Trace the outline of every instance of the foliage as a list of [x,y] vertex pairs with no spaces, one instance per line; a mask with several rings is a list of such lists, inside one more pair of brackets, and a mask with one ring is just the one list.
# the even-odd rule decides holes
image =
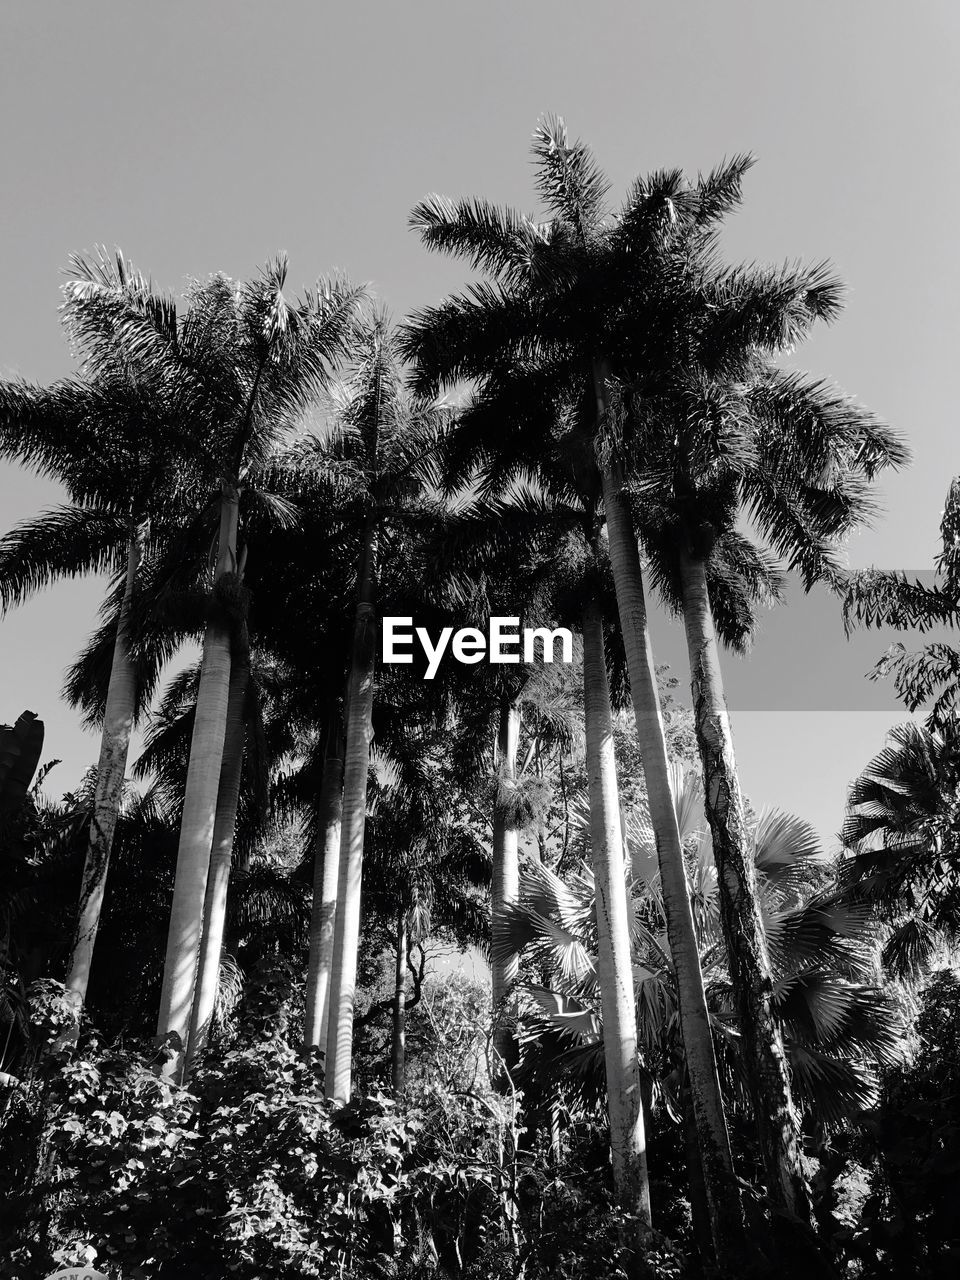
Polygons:
[[960,1257],[960,1228],[955,1207],[960,1189],[960,982],[954,969],[943,969],[933,976],[923,994],[915,1027],[918,1048],[912,1061],[886,1073],[881,1101],[840,1150],[850,1165],[866,1171],[868,1191],[855,1221],[844,1224],[838,1242],[855,1264],[861,1278],[915,1275],[940,1280],[955,1276]]
[[[950,485],[941,518],[941,550],[936,559],[936,577],[932,587],[917,579],[910,581],[903,572],[871,568],[839,575],[836,585],[843,599],[844,621],[849,631],[855,626],[913,628],[922,633],[939,624],[955,628],[960,618],[960,477],[955,477]],[[927,725],[934,731],[946,729],[957,712],[960,693],[960,653],[955,646],[934,641],[911,653],[900,641],[892,644],[869,675],[873,680],[893,675],[896,693],[912,713],[927,705]]]
[[[876,1064],[891,1065],[898,1057],[904,1025],[895,1001],[876,984],[875,931],[864,906],[837,898],[826,859],[811,828],[794,816],[773,812],[752,818],[750,837],[774,979],[773,1010],[783,1033],[797,1098],[815,1128],[835,1129],[876,1100]],[[538,1090],[560,1075],[578,1099],[591,1104],[602,1095],[601,1023],[596,971],[596,925],[593,879],[586,867],[563,880],[547,867],[529,861],[522,867],[520,899],[511,913],[507,945],[529,953],[533,977],[524,990],[526,1050],[522,1078],[536,1080]],[[682,1053],[678,1037],[676,998],[649,822],[642,808],[628,814],[634,969],[639,1037],[647,1080],[654,1100],[665,1098],[674,1114],[679,1113]],[[684,839],[705,983],[732,1106],[742,1107],[745,1089],[729,981],[719,936],[717,874],[701,806],[699,779],[675,765],[673,776],[678,825]]]
[[[316,1066],[295,1053],[276,1005],[277,989],[268,983],[242,1037],[197,1072],[190,1092],[168,1085],[154,1070],[157,1052],[139,1044],[106,1046],[91,1036],[69,1062],[53,1054],[41,1060],[29,1087],[11,1096],[0,1129],[3,1153],[0,1190],[10,1209],[0,1242],[12,1280],[37,1280],[57,1265],[87,1263],[124,1278],[183,1277],[382,1277],[514,1275],[517,1254],[528,1256],[530,1277],[627,1275],[603,1168],[545,1171],[539,1150],[527,1150],[503,1159],[503,1119],[485,1091],[421,1080],[414,1100],[401,1102],[376,1089],[337,1109],[323,1097]],[[33,993],[37,1036],[52,1043],[64,1008],[55,984]],[[650,1250],[651,1276],[679,1275],[679,1255],[657,1236]],[[603,1159],[602,1141],[591,1149]]]
[[868,906],[887,925],[883,959],[890,971],[900,976],[920,974],[960,937],[960,882],[955,854],[960,836],[960,766],[958,722],[952,713],[941,721],[940,731],[914,724],[897,725],[890,731],[887,745],[871,760],[850,788],[846,818],[840,835],[846,848],[841,873],[846,900]]

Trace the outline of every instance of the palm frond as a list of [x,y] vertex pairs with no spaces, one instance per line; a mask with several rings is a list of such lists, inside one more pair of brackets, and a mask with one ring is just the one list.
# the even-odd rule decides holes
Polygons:
[[114,572],[124,563],[130,531],[127,521],[111,511],[89,506],[62,506],[48,510],[16,527],[0,539],[0,611],[21,604],[33,594],[61,578],[73,578],[93,573]]
[[605,203],[610,187],[591,150],[581,140],[570,142],[565,123],[561,117],[546,115],[539,120],[533,134],[531,150],[534,158],[536,188],[546,208],[556,217],[565,221],[586,239],[601,223],[605,210]]
[[428,248],[467,259],[473,268],[487,271],[509,283],[521,283],[535,270],[538,257],[542,258],[549,242],[548,229],[508,208],[500,208],[480,199],[454,201],[437,195],[430,195],[415,206],[410,215],[409,224]]

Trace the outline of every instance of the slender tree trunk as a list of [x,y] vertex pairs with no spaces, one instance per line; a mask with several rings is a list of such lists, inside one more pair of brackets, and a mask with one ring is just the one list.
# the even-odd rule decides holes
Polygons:
[[128,545],[125,588],[120,610],[105,709],[93,812],[81,887],[77,928],[66,983],[66,993],[70,1004],[71,1020],[60,1041],[64,1045],[75,1043],[86,995],[104,896],[111,850],[120,808],[131,734],[136,714],[137,681],[128,632],[130,606],[142,555],[142,540],[144,528],[132,529]]
[[231,664],[230,643],[231,628],[218,593],[236,573],[238,495],[236,487],[225,482],[222,490],[217,567],[209,621],[205,631],[199,688],[190,752],[158,1020],[158,1037],[176,1036],[171,1045],[173,1051],[162,1067],[164,1077],[180,1080],[189,1030],[224,746]]
[[809,1198],[800,1163],[800,1141],[782,1040],[771,1010],[773,985],[765,936],[756,898],[755,870],[750,850],[728,714],[724,696],[716,636],[708,593],[705,561],[681,549],[680,571],[697,740],[703,769],[705,806],[710,827],[717,872],[721,919],[743,1047],[750,1094],[760,1139],[769,1194],[773,1203],[807,1224],[810,1220]]
[[610,1137],[615,1188],[621,1206],[649,1226],[651,1219],[637,1041],[635,996],[633,983],[625,868],[601,614],[596,600],[592,595],[583,612],[583,663],[587,768],[590,804],[590,829],[595,884],[598,937],[598,975],[601,994]]
[[505,960],[505,911],[518,900],[519,888],[519,839],[512,793],[516,780],[517,755],[521,720],[520,703],[504,694],[501,699],[497,740],[497,793],[494,804],[492,859],[491,914],[492,954],[491,963],[492,1001],[492,1083],[500,1093],[510,1093],[512,1072],[515,1065],[515,1037],[508,1006],[512,989],[518,974],[518,958],[515,954]]
[[378,630],[375,612],[377,535],[372,516],[366,530],[346,708],[346,738],[338,895],[330,992],[330,1011],[325,1062],[325,1089],[328,1097],[345,1104],[351,1096],[353,1027],[360,924],[362,870],[367,788]]
[[238,638],[231,666],[223,756],[215,819],[196,983],[186,1063],[188,1073],[196,1055],[205,1046],[218,991],[229,883],[243,765],[247,720],[246,707],[250,673],[249,641],[245,621],[238,629]]
[[[627,660],[637,734],[658,861],[669,948],[675,976],[682,1039],[716,1255],[722,1271],[734,1271],[744,1254],[745,1236],[743,1208],[735,1176],[680,837],[670,780],[668,759],[647,616],[641,566],[632,517],[613,469],[609,464],[601,472],[610,557]],[[605,411],[605,385],[601,370],[597,370],[598,413]]]
[[408,941],[406,912],[402,910],[398,913],[397,926],[397,940],[392,1035],[391,1068],[392,1088],[397,1095],[405,1090],[405,1041],[406,1019],[406,976]]
[[318,841],[315,856],[307,983],[305,997],[304,1052],[307,1056],[315,1048],[325,1052],[328,1023],[331,965],[334,942],[339,877],[344,761],[343,731],[339,709],[333,709],[328,729],[319,804],[323,842]]

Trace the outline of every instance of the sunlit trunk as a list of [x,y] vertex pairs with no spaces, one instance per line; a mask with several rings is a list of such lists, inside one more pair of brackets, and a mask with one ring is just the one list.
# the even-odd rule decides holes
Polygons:
[[[680,1026],[715,1251],[722,1270],[734,1270],[742,1256],[745,1245],[743,1208],[735,1176],[680,837],[672,791],[638,547],[632,517],[613,467],[609,463],[602,470],[603,495],[610,556],[651,822],[654,833],[669,948],[676,982]],[[605,410],[606,395],[603,370],[595,370],[599,413]]]
[[408,938],[406,912],[402,911],[398,913],[397,926],[397,937],[391,1054],[391,1074],[392,1086],[396,1094],[402,1093],[405,1087],[406,985],[406,977]]
[[231,628],[224,596],[236,581],[238,498],[237,488],[225,482],[222,489],[217,564],[210,616],[205,631],[194,726],[191,743],[157,1027],[158,1037],[174,1036],[170,1043],[172,1051],[161,1068],[163,1075],[173,1080],[181,1077],[190,1023],[225,737],[231,665],[230,640]]
[[583,609],[583,663],[586,758],[590,807],[590,832],[595,885],[598,944],[598,979],[600,984],[611,1150],[615,1187],[620,1206],[650,1224],[650,1205],[637,1043],[636,1016],[624,858],[602,621],[598,603],[592,597]]
[[70,1003],[71,1019],[62,1038],[62,1045],[75,1041],[86,996],[105,890],[110,856],[119,813],[126,770],[130,738],[136,714],[137,681],[128,632],[131,601],[142,556],[142,540],[145,528],[132,529],[128,545],[125,587],[119,615],[106,703],[89,840],[81,885],[77,928],[66,983],[66,994]]
[[325,1061],[325,1090],[328,1098],[347,1103],[351,1096],[353,1028],[360,925],[363,847],[378,631],[375,609],[377,536],[372,518],[366,532],[346,707],[346,738],[338,894],[330,990],[330,1010]]
[[505,912],[517,901],[519,890],[519,845],[514,796],[521,715],[520,704],[504,694],[501,699],[497,740],[497,792],[494,803],[492,854],[491,917],[492,952],[491,965],[492,997],[492,1041],[491,1074],[494,1087],[501,1092],[509,1092],[515,1060],[515,1038],[510,1007],[511,992],[518,974],[518,956],[508,954],[503,936],[506,924]]
[[768,1191],[772,1202],[804,1222],[810,1221],[809,1198],[800,1163],[800,1141],[782,1040],[771,1010],[773,986],[765,936],[756,896],[755,870],[750,848],[728,714],[724,694],[713,618],[708,593],[705,561],[681,549],[680,570],[696,732],[703,773],[706,812],[711,831],[717,875],[721,922],[741,1035],[747,1079],[763,1155]]
[[244,622],[240,627],[231,667],[224,748],[204,912],[204,916],[187,1056],[187,1070],[206,1042],[218,991],[230,876],[245,747],[247,719],[246,709],[250,672],[249,640]]
[[315,855],[307,982],[305,995],[304,1052],[307,1056],[314,1048],[325,1052],[328,1021],[331,965],[333,953],[339,877],[344,760],[343,732],[339,711],[333,710],[328,728],[319,801],[321,837],[318,841]]

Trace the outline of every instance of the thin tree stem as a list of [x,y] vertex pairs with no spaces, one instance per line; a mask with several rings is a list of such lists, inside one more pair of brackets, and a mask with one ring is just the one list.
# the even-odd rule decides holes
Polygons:
[[616,1192],[621,1206],[649,1226],[651,1216],[637,1042],[636,1021],[624,859],[602,621],[599,605],[592,591],[583,611],[583,680],[591,843],[595,884],[598,939],[598,971],[603,1017],[603,1035],[612,1162]]
[[330,980],[336,922],[343,794],[344,756],[343,728],[339,708],[334,708],[331,712],[327,735],[319,804],[321,835],[315,854],[307,984],[305,998],[304,1053],[309,1054],[314,1048],[325,1052],[329,1017]]
[[77,928],[66,983],[71,1016],[60,1041],[63,1047],[75,1042],[86,996],[106,885],[110,857],[122,798],[131,734],[136,714],[137,679],[128,632],[130,608],[142,555],[145,526],[131,525],[127,554],[125,587],[119,617],[107,695],[88,848],[82,878]]
[[755,870],[749,844],[732,737],[723,688],[713,616],[708,593],[705,561],[682,549],[679,562],[696,732],[703,772],[705,804],[716,863],[721,922],[742,1039],[748,1085],[760,1139],[768,1189],[772,1202],[806,1225],[810,1222],[810,1201],[800,1162],[799,1125],[792,1101],[783,1042],[771,1009],[773,986],[767,945],[757,901]]
[[249,641],[245,621],[240,627],[231,667],[224,748],[207,887],[196,986],[188,1046],[186,1069],[188,1073],[197,1053],[201,1051],[206,1042],[218,992],[230,877],[243,765],[246,734],[246,706],[250,675]]
[[344,1103],[350,1100],[352,1085],[352,1048],[360,926],[361,895],[366,802],[377,646],[376,589],[377,528],[373,516],[369,517],[366,529],[347,698],[343,802],[338,893],[325,1067],[325,1089],[328,1097]]
[[[215,598],[211,600],[211,614],[205,632],[194,728],[192,735],[157,1029],[158,1036],[169,1039],[169,1052],[161,1067],[162,1074],[169,1079],[181,1079],[191,1017],[225,737],[231,665],[230,626]],[[223,482],[215,589],[237,571],[238,493],[235,484]]]
[[[648,622],[640,557],[632,517],[614,467],[607,462],[601,473],[608,542],[622,634],[626,653],[638,743],[655,842],[669,949],[676,981],[680,1026],[716,1257],[722,1271],[733,1273],[741,1263],[746,1246],[743,1208],[734,1169],[681,842],[670,778],[670,771]],[[599,415],[607,412],[606,389],[607,370],[600,363],[593,368]]]
[[513,1069],[515,1040],[509,1009],[510,995],[518,973],[518,956],[505,954],[504,934],[507,910],[516,902],[519,891],[519,843],[513,792],[515,785],[521,714],[520,703],[505,693],[501,697],[497,735],[497,770],[493,820],[491,910],[492,957],[491,963],[493,1036],[492,1041],[492,1083],[500,1093],[510,1093],[510,1077]]

